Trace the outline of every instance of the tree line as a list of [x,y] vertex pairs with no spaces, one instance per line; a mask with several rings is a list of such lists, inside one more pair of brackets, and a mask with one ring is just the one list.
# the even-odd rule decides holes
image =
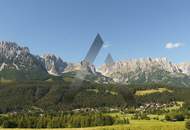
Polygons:
[[112,117],[111,116],[97,113],[86,113],[84,114],[70,114],[52,115],[42,115],[36,116],[25,114],[16,115],[2,116],[0,118],[0,123],[1,127],[6,128],[80,128],[84,127],[103,126],[117,124],[127,124],[129,123],[128,119],[124,119],[121,121],[116,120]]

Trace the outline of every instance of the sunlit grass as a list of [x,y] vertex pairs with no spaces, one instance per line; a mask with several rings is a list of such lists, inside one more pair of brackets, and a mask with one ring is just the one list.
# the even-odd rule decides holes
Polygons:
[[157,93],[168,92],[172,93],[173,91],[166,88],[160,88],[156,89],[142,90],[136,91],[135,95],[140,96],[146,95],[154,93]]
[[[185,130],[185,122],[163,122],[155,120],[130,120],[130,124],[128,125],[118,125],[110,126],[98,127],[82,128],[60,128],[57,130]],[[13,130],[11,129],[0,129],[3,130]],[[24,129],[16,129],[19,130],[26,130]],[[45,129],[48,130],[53,130],[51,129]],[[31,129],[26,129],[29,130],[33,130]],[[34,129],[37,130],[39,129]]]

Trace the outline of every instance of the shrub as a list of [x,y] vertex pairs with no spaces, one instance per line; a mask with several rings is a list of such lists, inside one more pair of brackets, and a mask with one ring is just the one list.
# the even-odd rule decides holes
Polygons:
[[167,121],[171,121],[171,117],[169,115],[165,115],[165,120]]
[[4,128],[16,128],[17,126],[16,122],[7,120],[4,120],[2,126]]
[[184,121],[185,118],[184,115],[180,114],[177,115],[176,114],[174,118],[178,121]]
[[175,114],[177,113],[170,113],[166,115],[165,116],[165,120],[170,121],[184,121],[185,119],[184,115],[180,113]]

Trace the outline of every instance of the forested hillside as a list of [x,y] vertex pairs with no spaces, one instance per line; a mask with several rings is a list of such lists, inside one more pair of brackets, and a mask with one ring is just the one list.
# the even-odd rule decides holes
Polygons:
[[[95,108],[108,107],[113,108],[118,107],[116,108],[138,107],[147,103],[157,103],[166,104],[171,102],[180,101],[184,102],[184,105],[187,105],[189,101],[190,88],[186,88],[172,87],[156,84],[138,85],[132,85],[110,84],[101,84],[85,81],[81,81],[81,85],[76,85],[72,84],[72,79],[63,80],[59,79],[54,79],[46,81],[26,81],[20,82],[16,81],[8,82],[2,82],[0,85],[0,112],[3,113],[16,111],[30,110],[34,106],[43,110],[44,111],[56,110],[61,111],[71,110],[81,108]],[[136,91],[153,89],[157,89],[160,88],[165,88],[171,91],[156,92],[144,95],[136,95]]]

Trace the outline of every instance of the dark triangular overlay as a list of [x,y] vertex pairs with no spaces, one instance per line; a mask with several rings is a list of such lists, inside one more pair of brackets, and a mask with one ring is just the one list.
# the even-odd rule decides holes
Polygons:
[[93,42],[93,43],[90,48],[84,60],[87,62],[89,62],[90,64],[94,64],[92,63],[96,60],[95,59],[103,45],[104,42],[103,41],[100,35],[101,34],[97,34],[97,35],[94,41]]
[[106,66],[107,65],[111,65],[114,64],[114,61],[110,53],[109,53],[106,58],[105,61]]

